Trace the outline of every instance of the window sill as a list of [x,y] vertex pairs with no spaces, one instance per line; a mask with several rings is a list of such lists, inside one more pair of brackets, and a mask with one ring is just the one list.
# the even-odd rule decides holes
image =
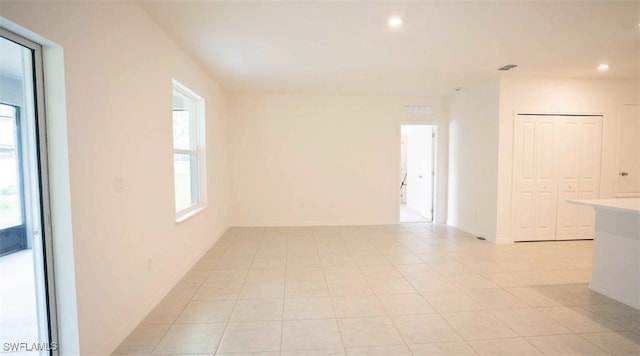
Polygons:
[[185,221],[201,212],[206,209],[206,205],[202,204],[198,205],[190,207],[190,208],[177,213],[176,214],[176,221],[175,219],[176,224],[179,224]]

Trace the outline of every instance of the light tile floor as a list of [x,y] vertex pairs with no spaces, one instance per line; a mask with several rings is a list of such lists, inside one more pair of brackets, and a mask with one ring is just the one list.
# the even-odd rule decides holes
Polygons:
[[282,355],[523,355],[534,354],[565,355],[602,354],[627,355],[640,354],[640,312],[589,290],[592,245],[591,241],[543,242],[496,245],[449,227],[429,224],[402,224],[393,226],[351,227],[231,228],[202,258],[117,349],[114,354],[164,355],[179,354],[225,355],[238,354]]

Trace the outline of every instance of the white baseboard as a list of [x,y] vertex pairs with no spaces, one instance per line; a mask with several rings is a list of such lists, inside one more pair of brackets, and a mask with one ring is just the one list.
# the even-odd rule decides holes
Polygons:
[[483,237],[489,241],[496,243],[495,237],[489,234],[478,229],[473,228],[466,226],[448,222],[448,225],[473,235]]
[[[143,306],[126,321],[121,329],[109,342],[106,349],[111,350],[107,354],[111,355],[126,338],[142,321],[167,295],[171,290],[204,255],[210,248],[206,248],[193,259],[189,262],[183,272],[176,277],[172,279],[160,289],[159,293],[152,299],[151,299]],[[227,226],[216,234],[217,238],[213,241],[209,247],[213,246],[223,235],[228,230],[230,226]]]
[[324,226],[366,226],[389,225],[398,225],[397,221],[362,220],[344,221],[335,220],[329,221],[320,220],[298,221],[272,221],[274,220],[264,221],[240,220],[235,222],[230,226],[237,227],[287,227]]

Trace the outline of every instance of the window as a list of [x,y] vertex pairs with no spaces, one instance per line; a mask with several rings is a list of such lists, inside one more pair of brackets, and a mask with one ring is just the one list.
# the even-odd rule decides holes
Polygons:
[[173,128],[173,145],[176,221],[180,222],[200,211],[206,207],[205,151],[204,108],[204,100],[199,96],[178,82],[173,80],[173,108],[172,112]]
[[[10,105],[0,104],[0,173],[0,212],[0,231],[11,227],[23,225],[22,188],[20,183],[22,179],[20,176],[21,168],[19,156],[19,149],[20,127],[18,119],[18,108]],[[0,247],[0,255],[4,254],[1,245]]]

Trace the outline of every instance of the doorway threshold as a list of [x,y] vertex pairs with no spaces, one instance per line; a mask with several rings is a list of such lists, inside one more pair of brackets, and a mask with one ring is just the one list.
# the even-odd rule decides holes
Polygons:
[[403,223],[419,222],[422,223],[426,222],[430,222],[430,220],[423,216],[416,210],[411,208],[406,205],[402,204],[400,208],[400,222]]

